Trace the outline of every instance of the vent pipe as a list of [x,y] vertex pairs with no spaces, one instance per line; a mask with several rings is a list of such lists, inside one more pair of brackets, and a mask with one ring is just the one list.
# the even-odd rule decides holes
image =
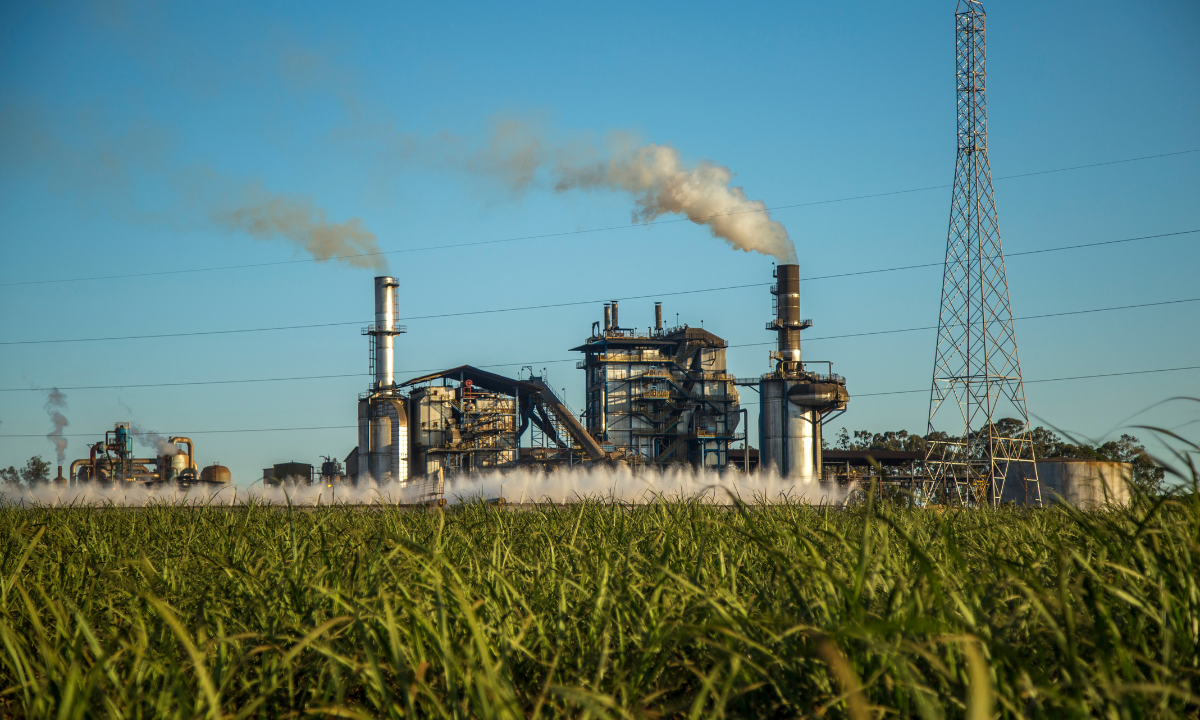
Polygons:
[[612,324],[612,329],[615,331],[620,330],[618,315],[618,302],[614,300],[611,302]]
[[612,329],[612,309],[610,304],[606,303],[604,305],[604,329],[606,333]]
[[655,302],[655,327],[656,331],[660,332],[663,330],[662,313],[662,302]]

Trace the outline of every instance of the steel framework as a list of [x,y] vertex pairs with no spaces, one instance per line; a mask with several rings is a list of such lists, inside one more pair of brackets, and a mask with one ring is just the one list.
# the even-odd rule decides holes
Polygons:
[[[938,420],[963,428],[962,436],[944,435],[928,444],[924,492],[931,501],[977,506],[995,505],[1007,497],[1040,503],[1041,497],[1020,367],[989,164],[986,121],[985,12],[978,0],[960,0],[956,13],[957,97],[957,154],[927,431],[934,434]],[[1005,494],[1006,478],[1018,484]]]

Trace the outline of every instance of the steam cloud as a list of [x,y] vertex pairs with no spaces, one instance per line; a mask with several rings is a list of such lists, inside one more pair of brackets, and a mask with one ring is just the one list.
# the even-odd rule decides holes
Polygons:
[[[387,264],[380,252],[376,236],[356,216],[341,222],[329,221],[326,210],[308,197],[268,192],[260,183],[223,176],[207,168],[195,166],[173,170],[168,167],[169,150],[176,144],[173,132],[149,120],[132,123],[123,133],[111,132],[103,117],[81,112],[78,124],[83,139],[73,140],[54,131],[62,118],[33,104],[21,105],[9,103],[0,106],[0,166],[21,168],[45,180],[51,191],[71,197],[83,210],[99,207],[126,222],[147,225],[166,225],[175,229],[216,228],[228,232],[242,232],[261,240],[280,238],[310,254],[317,261],[335,260],[354,267],[384,270]],[[158,212],[147,212],[132,201],[135,186],[146,181],[175,191],[174,205]]]
[[426,139],[411,135],[395,135],[386,141],[388,157],[402,165],[413,161],[431,169],[464,173],[489,179],[516,196],[542,184],[561,194],[572,190],[621,192],[632,196],[636,207],[630,215],[633,223],[648,223],[664,215],[677,214],[703,226],[736,249],[771,256],[782,262],[796,262],[795,247],[783,225],[772,219],[763,201],[749,199],[742,187],[732,185],[734,173],[727,167],[708,161],[685,163],[677,149],[666,144],[643,143],[629,133],[613,132],[602,143],[583,138],[564,138],[534,122],[508,118],[496,120],[483,144],[476,145],[466,138],[445,133]]
[[[566,469],[551,473],[524,470],[466,476],[445,483],[445,498],[450,505],[473,500],[503,497],[510,503],[575,502],[586,498],[643,505],[664,500],[693,500],[730,505],[735,497],[749,503],[782,501],[818,505],[843,505],[854,488],[828,488],[815,482],[802,486],[771,471],[746,475],[687,469],[634,473],[627,468],[602,468]],[[319,485],[271,486],[193,486],[189,488],[171,485],[147,486],[135,483],[111,488],[94,482],[68,487],[47,485],[0,492],[0,507],[18,505],[63,506],[98,505],[140,506],[158,504],[189,504],[240,505],[250,503],[303,506],[338,505],[389,505],[415,503],[428,499],[420,482],[402,488],[395,483],[362,482],[358,486],[340,485],[330,488]]]
[[157,456],[172,456],[180,452],[179,448],[176,444],[169,442],[167,438],[153,431],[147,430],[139,426],[135,423],[131,423],[131,432],[137,440],[139,444],[145,447],[153,447]]
[[44,406],[53,426],[52,430],[45,436],[55,446],[58,464],[63,465],[65,457],[65,451],[68,445],[68,441],[63,434],[63,429],[69,425],[69,420],[59,411],[68,409],[67,402],[67,396],[55,387],[50,390],[47,395],[47,401]]
[[723,239],[736,249],[772,256],[785,263],[796,262],[795,248],[784,226],[770,217],[762,201],[748,199],[742,187],[730,186],[733,174],[729,168],[706,161],[689,166],[682,161],[677,150],[667,145],[648,144],[644,146],[620,148],[605,160],[577,167],[565,166],[555,168],[555,191],[607,189],[625,191],[633,196],[637,207],[632,214],[633,222],[648,223],[665,214],[682,214],[694,223],[707,226],[713,236]]
[[385,270],[388,264],[380,252],[376,236],[356,217],[341,223],[328,222],[325,209],[316,206],[308,197],[292,197],[271,194],[258,185],[252,185],[242,191],[243,202],[233,207],[216,207],[211,210],[211,218],[218,226],[230,231],[242,231],[257,239],[280,237],[309,253],[317,261],[337,260],[355,267]]

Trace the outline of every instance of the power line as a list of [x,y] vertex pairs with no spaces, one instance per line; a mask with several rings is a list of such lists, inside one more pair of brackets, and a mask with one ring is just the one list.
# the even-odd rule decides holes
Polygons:
[[[1051,313],[1015,317],[1014,320],[1028,320],[1121,310],[1196,302],[1200,302],[1200,298],[1185,299],[1147,303]],[[919,327],[865,332],[807,338],[805,342],[821,340],[839,339],[877,335],[934,330],[939,326],[923,326]],[[770,345],[775,345],[775,341],[730,345],[726,347],[746,347]]]
[[[1026,384],[1055,382],[1161,373],[1200,369],[1200,365],[1180,367],[1075,376],[1034,380],[1025,380]],[[319,426],[284,428],[216,429],[218,430],[187,430],[177,431],[182,435],[194,435],[236,433],[301,431],[356,428],[358,425],[340,425],[338,426]],[[869,393],[855,394],[850,399],[901,394],[924,393],[930,392],[926,389]],[[0,435],[0,438],[44,438],[47,434],[11,434],[9,435]],[[61,437],[94,437],[102,434],[101,431],[96,433],[81,433],[65,434]],[[756,405],[761,403],[755,402],[747,402],[740,405]]]
[[[118,336],[38,340],[2,341],[0,346],[73,343],[204,336],[321,328],[367,324],[367,320],[205,331]],[[508,308],[495,308],[403,317],[399,320],[410,321],[536,310],[598,304],[614,299],[610,297],[604,299],[561,302]],[[1008,257],[1081,249],[1199,233],[1200,229],[1194,229],[1113,240],[1079,244],[1010,253]],[[656,293],[615,298],[619,301],[623,301],[765,287],[771,283],[750,283],[721,287]],[[942,262],[919,264],[802,278],[802,282],[942,266]]]
[[[1200,369],[1200,365],[1171,368],[1122,372],[1074,376],[1056,378],[1032,380],[1024,380],[1025,384],[1045,383],[1086,379],[1102,378],[1124,376],[1181,371]],[[923,393],[930,392],[929,387],[925,389],[857,394],[853,397],[870,397],[888,395]]]
[[[813,201],[714,214],[697,218],[675,218],[642,223],[487,240],[427,246],[371,253],[340,255],[321,259],[311,258],[186,269],[165,270],[111,275],[10,282],[0,283],[0,287],[6,287],[135,278],[211,272],[313,263],[462,248],[582,235],[639,227],[701,221],[738,214],[766,212],[870,199],[950,188],[949,183],[884,192]],[[1023,178],[1168,157],[1200,152],[1200,148],[1179,151],[996,177],[994,181]]]
[[[215,430],[188,430],[178,431],[179,435],[191,435],[214,434],[268,432],[297,431],[326,430],[331,429],[346,429],[358,427],[354,425],[342,425],[340,426],[323,426],[280,428],[223,429]],[[0,435],[0,438],[37,438],[47,436],[43,434],[23,434],[19,435]],[[103,435],[105,431],[95,433],[81,433],[65,434],[60,437],[94,437]]]
[[[265,378],[130,384],[97,386],[0,388],[0,392],[48,391],[53,389],[62,390],[126,389],[191,386],[315,380],[366,377],[369,373],[337,374]],[[1200,297],[1193,298],[1060,312],[1016,317],[1015,320],[1040,319],[1103,312],[1200,302]],[[922,331],[936,330],[937,326],[918,327],[864,332],[806,338],[805,342],[862,337]],[[575,358],[548,359],[479,365],[475,367],[486,368],[537,365],[553,363],[574,362]],[[775,340],[752,343],[728,344],[726,348],[752,347],[774,345]],[[400,374],[435,372],[438,368],[396,370]]]

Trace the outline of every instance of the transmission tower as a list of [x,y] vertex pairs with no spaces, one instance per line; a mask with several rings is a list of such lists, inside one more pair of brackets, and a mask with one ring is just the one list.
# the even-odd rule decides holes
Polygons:
[[[957,153],[927,432],[934,434],[940,422],[944,436],[927,444],[925,494],[930,501],[978,506],[998,504],[1004,497],[1040,503],[1041,497],[1020,367],[987,151],[985,44],[985,11],[977,0],[959,0],[956,16],[957,91]],[[1005,480],[1011,485],[1006,496]]]

